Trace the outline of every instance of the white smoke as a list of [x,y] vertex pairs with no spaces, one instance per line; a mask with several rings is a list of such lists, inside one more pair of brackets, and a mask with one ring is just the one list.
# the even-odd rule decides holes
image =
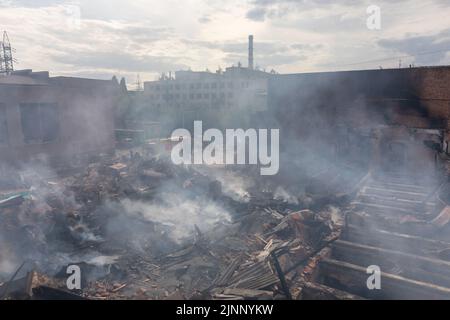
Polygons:
[[297,205],[299,204],[299,202],[298,198],[293,195],[287,191],[287,190],[280,186],[278,186],[275,190],[274,195],[274,199],[279,200],[281,200],[287,203]]
[[3,276],[10,276],[10,274],[14,272],[17,267],[17,263],[16,263],[14,255],[12,254],[6,245],[6,243],[0,234],[0,281]]
[[222,190],[223,194],[231,198],[236,201],[241,202],[250,202],[250,194],[248,190],[253,187],[254,187],[255,183],[251,178],[240,175],[234,171],[228,170],[225,168],[211,167],[204,166],[196,168],[196,170],[206,175],[219,181],[222,185]]
[[174,194],[165,195],[165,204],[151,204],[140,201],[134,201],[127,199],[121,201],[121,204],[126,210],[125,214],[131,217],[139,217],[147,220],[150,222],[158,223],[168,228],[169,237],[176,242],[181,242],[194,234],[196,225],[203,233],[209,231],[215,226],[221,223],[227,223],[231,222],[231,217],[228,211],[227,211],[216,203],[208,199],[202,197],[191,199],[181,194]]

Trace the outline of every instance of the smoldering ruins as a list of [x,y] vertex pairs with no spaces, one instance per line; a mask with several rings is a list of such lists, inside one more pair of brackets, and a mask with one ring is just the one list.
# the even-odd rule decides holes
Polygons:
[[[223,74],[183,72],[176,77],[163,77],[155,83],[147,83],[144,92],[129,92],[115,80],[107,81],[55,77],[30,71],[13,72],[0,78],[0,299],[210,299],[231,300],[266,299],[448,299],[450,295],[450,262],[448,166],[450,67],[437,67],[327,73],[280,75],[256,70],[249,64],[248,68],[232,67]],[[277,176],[261,176],[258,166],[234,165],[174,165],[169,153],[175,142],[166,134],[177,128],[193,129],[191,120],[201,120],[211,128],[280,128],[280,166]],[[367,268],[374,265],[381,268],[381,291],[367,288]],[[67,267],[76,265],[81,269],[81,288],[72,290],[67,288]]]

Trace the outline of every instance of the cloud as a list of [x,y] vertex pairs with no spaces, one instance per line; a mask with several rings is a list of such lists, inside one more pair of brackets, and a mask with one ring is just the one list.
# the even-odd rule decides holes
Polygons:
[[[51,71],[53,75],[86,75],[108,77],[113,74],[129,77],[131,82],[139,71],[143,80],[154,79],[158,73],[181,69],[206,70],[247,61],[247,35],[253,33],[255,37],[255,63],[264,68],[273,68],[282,73],[313,71],[329,71],[346,64],[420,52],[444,49],[449,45],[450,21],[445,17],[449,4],[447,0],[376,0],[382,8],[382,30],[374,32],[366,28],[366,9],[371,0],[345,0],[341,1],[321,0],[195,0],[182,1],[168,0],[136,0],[127,2],[122,0],[18,0],[14,1],[0,0],[0,19],[3,29],[7,30],[19,62],[16,67]],[[416,57],[416,63],[425,64],[446,63],[446,52]],[[357,64],[351,68],[377,68],[379,63]],[[71,5],[79,6],[79,18],[66,9]],[[398,59],[392,63],[398,64]]]
[[198,22],[202,24],[206,24],[210,22],[211,22],[211,17],[208,15],[205,15],[201,16],[198,20]]
[[0,0],[0,6],[17,7],[32,7],[36,8],[41,7],[52,6],[66,3],[71,1],[63,0]]
[[450,28],[439,33],[433,35],[419,36],[408,36],[404,38],[396,39],[383,39],[378,41],[378,45],[382,47],[398,53],[409,55],[413,57],[413,62],[417,64],[435,64],[443,62],[446,57],[450,52]]
[[[254,46],[256,54],[269,55],[281,52],[284,52],[290,48],[283,43],[275,42],[267,42],[259,41],[254,43]],[[221,50],[227,53],[247,53],[248,47],[248,41],[241,41],[239,42],[226,42],[219,46]]]
[[292,44],[291,47],[292,48],[299,51],[304,51],[319,50],[323,48],[324,46],[323,44],[319,44],[301,43],[295,43],[297,44]]
[[176,63],[176,57],[164,56],[166,57],[148,55],[138,56],[129,53],[111,52],[69,52],[71,53],[55,54],[53,55],[53,59],[58,62],[76,67],[86,68],[85,67],[105,69],[121,71],[138,72],[163,72],[170,70],[186,69],[188,66],[180,63]]
[[[324,6],[328,6],[328,8],[335,7],[336,1],[330,0],[252,0],[250,3],[250,8],[245,16],[249,19],[256,21],[263,21],[267,18],[273,19],[282,18],[291,13],[296,12],[302,12],[313,10],[320,9]],[[361,0],[342,0],[338,2],[340,6],[345,6],[361,4]]]
[[250,10],[249,10],[246,15],[247,18],[251,20],[258,21],[264,21],[267,12],[265,8],[255,8]]

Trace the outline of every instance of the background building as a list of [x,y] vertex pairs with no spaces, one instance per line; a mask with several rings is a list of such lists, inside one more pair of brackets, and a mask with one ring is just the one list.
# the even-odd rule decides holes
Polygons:
[[0,161],[6,161],[10,163],[25,162],[37,157],[54,160],[70,159],[76,155],[98,154],[104,152],[108,152],[114,149],[114,118],[113,107],[118,87],[111,81],[61,77],[49,77],[49,72],[33,72],[29,70],[22,70],[0,77]]
[[[267,96],[268,80],[272,74],[262,71],[253,69],[253,37],[249,36],[249,57],[248,68],[241,65],[226,68],[225,72],[221,70],[214,72],[177,71],[173,74],[163,75],[158,81],[144,82],[144,91],[141,96],[140,107],[150,112],[153,120],[161,121],[162,127],[168,129],[165,135],[175,128],[191,128],[194,120],[202,120],[205,127],[225,127],[227,123],[240,124],[244,126],[252,116],[267,110]],[[244,118],[243,115],[250,115]]]

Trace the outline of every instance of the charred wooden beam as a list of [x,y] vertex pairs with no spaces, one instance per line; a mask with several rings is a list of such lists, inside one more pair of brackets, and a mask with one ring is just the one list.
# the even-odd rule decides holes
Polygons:
[[379,299],[415,299],[438,300],[450,300],[450,289],[448,288],[405,278],[404,277],[383,272],[381,274],[381,290],[368,290],[367,283],[368,276],[366,268],[349,263],[330,259],[325,259],[320,262],[321,272],[324,278],[324,283],[335,288],[349,292],[366,298]]
[[421,186],[404,184],[394,183],[380,182],[376,181],[372,181],[366,186],[379,189],[390,190],[409,192],[423,193],[426,194],[429,189],[426,187]]
[[366,205],[382,206],[385,207],[399,210],[400,211],[402,210],[411,211],[411,210],[419,212],[432,210],[434,208],[434,204],[430,202],[425,203],[425,205],[422,201],[418,201],[403,199],[399,199],[382,197],[374,195],[366,194],[360,194],[356,203]]
[[382,188],[374,187],[365,187],[362,191],[363,196],[364,195],[373,195],[381,197],[394,198],[409,200],[411,200],[415,201],[420,200],[422,201],[426,199],[427,194],[424,192],[418,192],[415,190],[414,192],[391,189]]
[[344,259],[349,259],[349,262],[355,261],[359,259],[364,260],[373,260],[373,264],[378,265],[376,259],[387,259],[398,264],[403,268],[410,268],[412,265],[415,268],[450,276],[450,262],[438,259],[416,255],[399,251],[392,250],[359,244],[340,240],[332,243],[333,253],[333,257],[338,257]]
[[275,251],[272,251],[271,254],[276,271],[280,280],[280,283],[284,293],[289,300],[292,300],[292,296],[288,286],[287,283],[285,276],[279,262]]
[[301,299],[304,300],[365,300],[364,298],[350,293],[333,288],[320,284],[309,282],[305,282],[300,286],[302,287],[301,294]]
[[67,291],[56,288],[54,288],[46,286],[38,286],[40,287],[33,288],[33,298],[37,300],[89,300],[86,298],[78,295]]
[[352,224],[358,227],[370,229],[375,228],[381,229],[393,232],[427,237],[432,235],[436,236],[436,229],[435,227],[419,217],[414,217],[418,220],[409,222],[409,221],[403,219],[409,215],[399,216],[391,216],[373,215],[363,212],[353,212],[348,214],[347,220],[348,224]]
[[442,251],[450,248],[450,243],[448,242],[431,239],[418,236],[401,233],[398,233],[380,229],[359,228],[353,225],[347,225],[344,240],[372,246],[382,246],[387,249],[398,250],[419,255],[438,258]]
[[383,271],[394,274],[399,274],[407,278],[429,282],[439,285],[444,285],[450,287],[450,262],[397,251],[374,247],[343,241],[338,241],[333,244],[332,258],[336,259],[365,267],[372,265],[378,265]]
[[417,208],[405,208],[397,207],[381,203],[373,203],[367,202],[359,199],[351,203],[355,208],[357,210],[364,211],[368,213],[385,216],[398,215],[396,216],[410,215],[419,216],[423,216],[426,210],[417,210]]

